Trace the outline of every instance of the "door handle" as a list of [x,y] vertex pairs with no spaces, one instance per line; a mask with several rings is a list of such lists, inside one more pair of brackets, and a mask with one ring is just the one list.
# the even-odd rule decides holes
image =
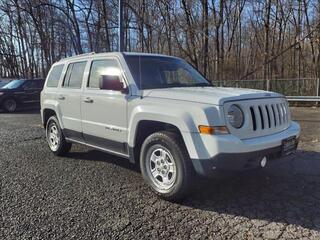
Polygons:
[[86,103],[93,103],[94,102],[93,99],[89,98],[87,98],[83,101]]
[[57,98],[60,100],[65,100],[65,97],[61,95]]

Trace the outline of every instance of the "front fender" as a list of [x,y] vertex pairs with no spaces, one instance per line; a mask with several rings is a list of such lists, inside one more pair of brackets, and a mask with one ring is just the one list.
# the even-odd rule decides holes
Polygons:
[[176,126],[181,132],[198,132],[197,127],[192,117],[189,113],[182,109],[175,109],[173,110],[163,106],[157,106],[157,107],[149,105],[150,106],[138,106],[132,111],[131,116],[129,120],[129,131],[128,142],[130,146],[134,146],[135,137],[137,128],[140,121],[154,121],[166,123]]

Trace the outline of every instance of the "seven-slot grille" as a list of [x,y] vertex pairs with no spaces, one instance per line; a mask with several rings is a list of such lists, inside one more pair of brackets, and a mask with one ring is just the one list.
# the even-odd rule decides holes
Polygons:
[[278,103],[273,103],[260,105],[256,105],[250,106],[250,113],[252,121],[252,127],[253,131],[268,129],[273,128],[277,128],[287,124],[290,120],[289,112],[287,103],[285,102],[280,102]]
[[[241,139],[246,139],[268,135],[283,131],[289,127],[291,121],[290,117],[290,113],[288,104],[285,98],[263,98],[259,99],[245,100],[224,103],[225,114],[227,126],[231,134],[235,135]],[[227,113],[229,108],[234,104],[238,106],[242,109],[245,116],[244,123],[242,127],[238,129],[231,126],[227,119],[228,119]]]

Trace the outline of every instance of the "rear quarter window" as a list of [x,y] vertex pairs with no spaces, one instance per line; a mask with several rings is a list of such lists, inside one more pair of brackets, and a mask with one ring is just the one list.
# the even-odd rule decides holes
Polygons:
[[61,76],[64,65],[57,65],[53,67],[52,68],[52,69],[47,79],[47,83],[46,86],[49,87],[57,87]]

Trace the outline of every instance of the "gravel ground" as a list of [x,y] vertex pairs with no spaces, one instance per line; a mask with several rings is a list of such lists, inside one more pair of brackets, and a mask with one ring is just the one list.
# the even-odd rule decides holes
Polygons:
[[63,158],[53,156],[48,149],[40,123],[40,115],[36,112],[9,114],[0,113],[0,239],[157,239],[161,238],[186,239],[320,239],[320,109],[308,108],[293,108],[293,118],[298,120],[303,128],[299,150],[293,160],[280,163],[261,170],[220,179],[200,180],[196,192],[182,203],[170,203],[155,197],[144,183],[138,169],[126,160],[78,145],[74,145],[70,154]]

